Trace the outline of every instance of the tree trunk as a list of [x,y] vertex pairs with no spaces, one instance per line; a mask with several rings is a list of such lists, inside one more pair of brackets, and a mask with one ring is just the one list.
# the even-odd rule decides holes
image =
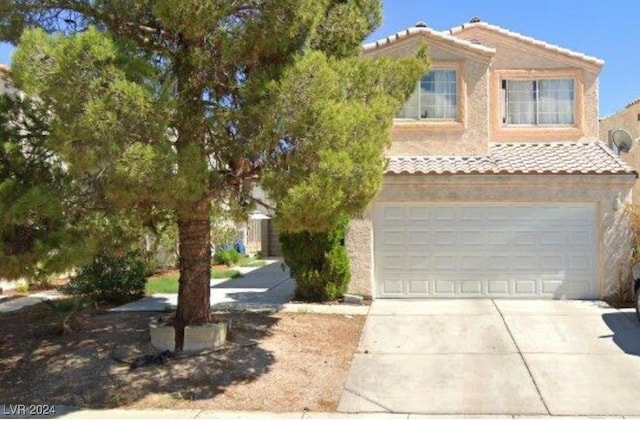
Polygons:
[[179,254],[180,270],[178,304],[175,322],[175,337],[176,351],[182,351],[184,344],[184,326],[189,325],[200,325],[208,322],[210,313],[210,285],[211,273],[210,228],[210,205],[208,204],[196,212],[183,216],[178,216],[179,242]]

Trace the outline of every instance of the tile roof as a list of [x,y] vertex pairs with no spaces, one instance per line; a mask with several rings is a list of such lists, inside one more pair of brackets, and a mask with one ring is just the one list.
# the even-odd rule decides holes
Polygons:
[[627,164],[618,157],[603,143],[599,142],[568,143],[564,142],[546,143],[490,144],[488,156],[401,156],[389,157],[389,162],[386,174],[522,174],[633,174],[638,175],[635,169]]
[[472,50],[487,55],[493,55],[497,51],[493,48],[462,39],[427,27],[419,26],[415,26],[399,32],[386,38],[370,43],[364,45],[363,48],[365,52],[372,50],[391,44],[400,40],[414,35],[421,34],[432,36],[448,43]]
[[480,21],[461,25],[453,28],[445,32],[453,36],[469,28],[478,27],[482,28],[523,41],[530,44],[555,52],[591,63],[600,67],[604,65],[604,61],[600,59],[577,52],[526,36],[485,22]]

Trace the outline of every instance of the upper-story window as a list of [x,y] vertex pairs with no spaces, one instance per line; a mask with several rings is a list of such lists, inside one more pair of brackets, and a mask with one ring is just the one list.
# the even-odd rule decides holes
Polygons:
[[538,80],[502,80],[503,115],[502,120],[503,124],[510,125],[575,125],[575,94],[574,79],[540,79]]
[[402,111],[397,116],[397,118],[404,119],[426,120],[457,121],[458,117],[458,79],[456,70],[445,70],[438,69],[432,70],[417,83],[416,89],[409,99]]

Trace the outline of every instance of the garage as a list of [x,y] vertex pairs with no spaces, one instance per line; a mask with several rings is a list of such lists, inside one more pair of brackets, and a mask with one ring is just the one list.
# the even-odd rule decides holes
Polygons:
[[377,203],[373,214],[374,280],[377,298],[406,297],[492,297],[580,299],[599,298],[597,251],[597,208],[595,203],[526,204],[521,203]]

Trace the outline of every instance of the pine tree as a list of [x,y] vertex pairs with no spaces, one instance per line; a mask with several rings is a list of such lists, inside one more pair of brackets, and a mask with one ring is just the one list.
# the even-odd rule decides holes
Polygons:
[[367,206],[381,184],[391,120],[428,66],[425,54],[402,60],[365,60],[361,55],[361,43],[381,21],[381,0],[1,0],[0,5],[0,38],[19,44],[12,64],[11,77],[26,95],[39,100],[50,118],[47,145],[64,164],[66,178],[94,181],[113,214],[123,211],[139,215],[168,209],[176,214],[179,232],[180,282],[176,321],[178,350],[182,343],[181,327],[207,322],[209,316],[210,250],[210,214],[212,202],[229,204],[233,209],[246,210],[253,205],[251,191],[260,182],[278,205],[279,220],[290,231],[323,231],[342,215],[355,215]]

